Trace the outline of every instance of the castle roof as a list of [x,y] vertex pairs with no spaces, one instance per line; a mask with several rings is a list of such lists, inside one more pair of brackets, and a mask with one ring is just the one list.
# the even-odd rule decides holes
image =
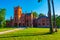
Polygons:
[[13,8],[19,8],[23,9],[19,6],[15,7]]
[[38,19],[45,18],[49,18],[46,16],[42,16],[38,17]]
[[28,16],[32,14],[30,13],[26,13],[27,14],[24,14]]

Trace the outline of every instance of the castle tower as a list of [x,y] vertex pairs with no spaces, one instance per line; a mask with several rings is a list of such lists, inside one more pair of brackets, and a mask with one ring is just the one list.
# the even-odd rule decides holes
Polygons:
[[19,22],[22,14],[22,9],[18,6],[19,7],[15,7],[14,10],[14,26],[17,26],[15,27],[19,26]]

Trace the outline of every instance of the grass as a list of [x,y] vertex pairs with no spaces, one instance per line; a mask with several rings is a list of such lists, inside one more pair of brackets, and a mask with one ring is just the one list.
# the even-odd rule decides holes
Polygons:
[[0,40],[60,40],[60,28],[57,33],[49,34],[49,28],[28,28],[26,29],[25,29],[13,32],[1,35],[0,36]]
[[10,30],[14,29],[16,28],[0,28],[0,32]]

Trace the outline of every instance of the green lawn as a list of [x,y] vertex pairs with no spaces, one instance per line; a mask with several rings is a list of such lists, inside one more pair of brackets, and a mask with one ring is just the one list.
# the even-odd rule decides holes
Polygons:
[[26,29],[25,29],[17,31],[14,32],[1,35],[0,36],[0,40],[60,40],[60,31],[59,29],[57,33],[49,34],[48,35],[49,31],[49,28],[28,28]]
[[16,28],[0,28],[0,32],[10,30],[14,29]]

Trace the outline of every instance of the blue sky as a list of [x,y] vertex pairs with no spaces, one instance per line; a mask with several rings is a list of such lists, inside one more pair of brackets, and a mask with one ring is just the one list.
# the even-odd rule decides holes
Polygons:
[[[15,7],[19,5],[21,8],[22,6],[22,11],[23,13],[28,12],[35,11],[39,14],[42,13],[46,15],[47,15],[48,9],[46,8],[48,8],[47,4],[48,6],[47,1],[48,0],[42,0],[42,2],[38,3],[37,0],[0,0],[0,8],[6,8],[6,17],[4,18],[8,19],[12,16],[14,16],[14,7]],[[54,7],[55,5],[55,13],[59,15],[60,15],[60,0],[54,0],[54,5],[55,3]]]

